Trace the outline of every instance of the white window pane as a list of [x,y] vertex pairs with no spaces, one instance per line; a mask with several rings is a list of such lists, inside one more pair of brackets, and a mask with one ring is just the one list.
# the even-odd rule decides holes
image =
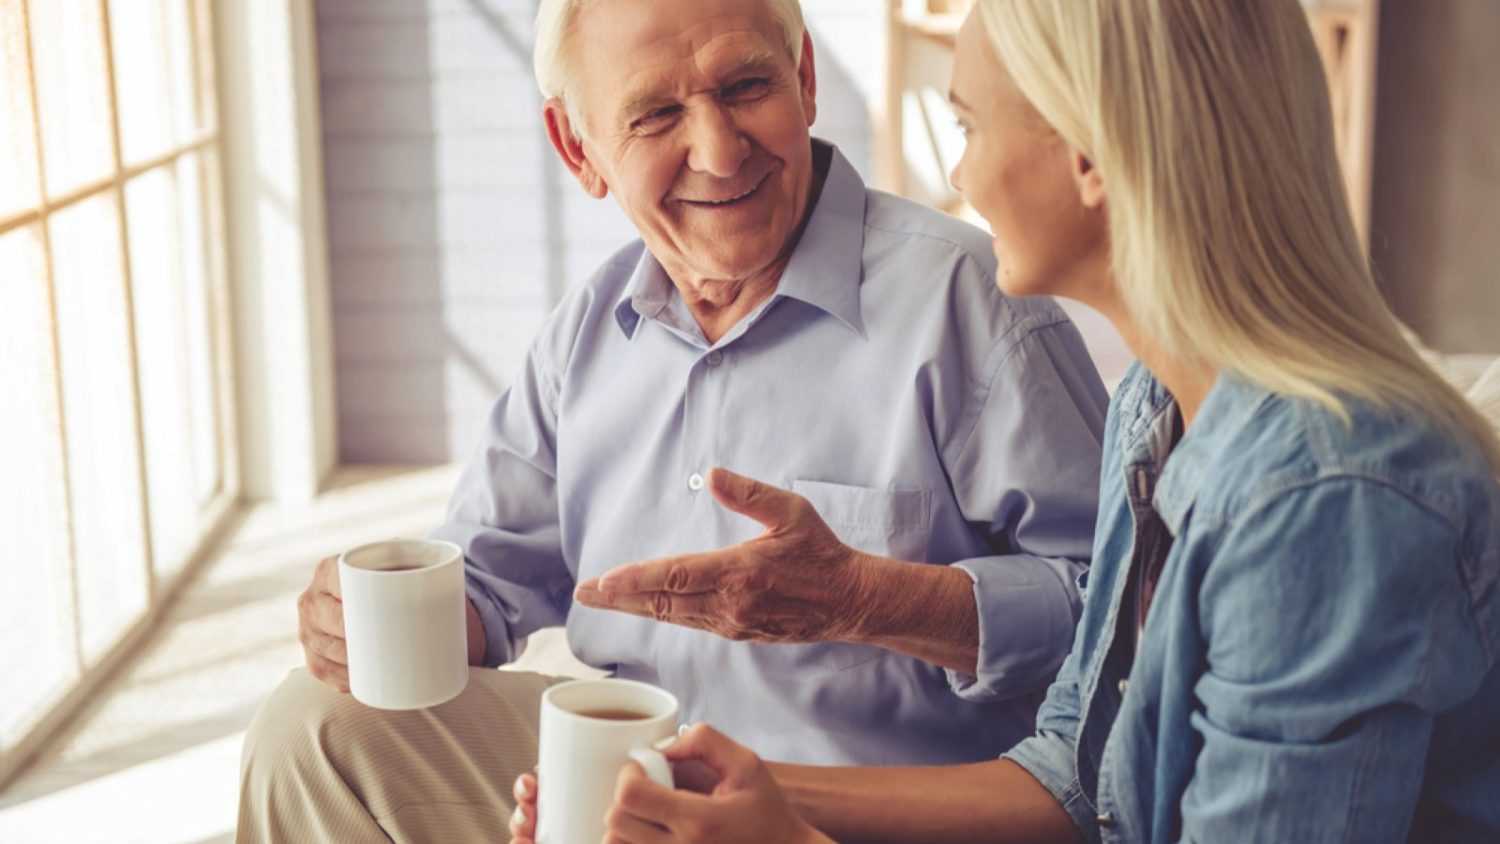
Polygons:
[[207,330],[213,351],[209,369],[200,376],[212,385],[215,396],[215,424],[212,431],[206,431],[198,446],[199,488],[207,494],[217,493],[229,483],[229,466],[237,458],[234,448],[232,352],[227,329],[229,317],[229,295],[223,179],[217,145],[212,145],[204,149],[198,160],[199,186],[202,190],[204,262],[204,283]]
[[119,111],[122,159],[127,165],[158,156],[173,146],[173,86],[164,18],[160,4],[151,0],[112,0],[108,3],[115,78],[115,93]]
[[171,87],[171,100],[173,133],[177,143],[182,144],[194,139],[206,127],[198,112],[196,85],[196,69],[193,59],[193,21],[188,8],[190,0],[163,0],[164,7],[166,59]]
[[99,3],[80,0],[58,0],[54,2],[30,2],[31,43],[34,59],[44,154],[47,193],[55,197],[81,185],[108,176],[114,166],[110,133],[110,110]]
[[30,99],[30,90],[25,37],[21,4],[12,0],[0,0],[0,218],[38,204],[35,141]]
[[5,560],[4,588],[0,588],[0,676],[7,678],[0,699],[0,754],[5,750],[74,676],[67,554],[66,500],[63,493],[61,439],[51,352],[51,334],[39,230],[30,226],[0,236],[0,385],[0,478],[0,560]]
[[182,221],[182,245],[185,310],[184,322],[187,333],[189,384],[193,417],[192,441],[193,445],[194,488],[199,506],[205,506],[221,487],[223,456],[220,449],[220,397],[217,393],[217,334],[214,328],[215,291],[212,258],[218,251],[217,230],[207,215],[204,175],[208,160],[198,155],[186,155],[177,165],[179,214]]
[[55,214],[50,221],[57,303],[63,401],[76,558],[78,601],[85,661],[93,662],[146,606],[147,592],[143,503],[141,499],[127,316],[115,194],[111,192],[90,198]]
[[132,274],[153,551],[156,570],[165,576],[178,570],[200,535],[202,505],[218,485],[217,410],[211,379],[213,349],[208,321],[204,239],[197,157],[184,155],[176,168],[156,168],[132,180],[125,188]]

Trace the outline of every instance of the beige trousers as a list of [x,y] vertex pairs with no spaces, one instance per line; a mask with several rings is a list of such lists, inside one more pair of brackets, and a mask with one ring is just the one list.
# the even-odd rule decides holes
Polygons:
[[566,678],[471,667],[467,689],[453,701],[425,710],[395,712],[372,709],[320,683],[303,669],[294,670],[258,711],[246,736],[242,758],[237,842],[509,842],[508,821],[514,806],[512,788],[515,777],[536,765],[539,698],[547,687]]

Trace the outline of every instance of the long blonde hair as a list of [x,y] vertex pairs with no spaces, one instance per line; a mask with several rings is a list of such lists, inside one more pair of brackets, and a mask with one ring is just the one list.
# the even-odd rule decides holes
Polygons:
[[1500,444],[1488,422],[1424,362],[1406,340],[1376,286],[1354,227],[1338,163],[1325,76],[1304,12],[1297,0],[978,0],[978,11],[995,52],[1029,101],[1063,138],[1097,167],[1108,190],[1112,269],[1132,320],[1169,355],[1235,373],[1276,393],[1312,399],[1348,419],[1341,397],[1357,397],[1381,406],[1419,409],[1478,442],[1495,473],[1500,473]]

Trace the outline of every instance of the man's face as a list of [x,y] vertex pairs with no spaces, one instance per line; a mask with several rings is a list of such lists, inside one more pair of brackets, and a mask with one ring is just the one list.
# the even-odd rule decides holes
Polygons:
[[696,277],[696,282],[743,279],[773,264],[786,251],[807,207],[812,171],[809,129],[815,115],[815,78],[810,46],[805,41],[800,71],[765,0],[613,0],[585,5],[570,44],[574,73],[568,94],[584,126],[579,180],[597,196],[611,190],[655,256],[674,274]]

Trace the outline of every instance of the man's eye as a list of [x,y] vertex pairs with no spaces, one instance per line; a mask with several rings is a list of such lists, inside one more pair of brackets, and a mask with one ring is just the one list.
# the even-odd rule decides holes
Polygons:
[[667,128],[681,109],[675,105],[654,110],[637,119],[631,124],[631,128],[637,131],[641,131],[649,134]]
[[757,98],[765,94],[769,89],[770,84],[768,79],[762,78],[749,78],[734,83],[723,89],[722,95],[725,99],[734,100],[744,100]]

